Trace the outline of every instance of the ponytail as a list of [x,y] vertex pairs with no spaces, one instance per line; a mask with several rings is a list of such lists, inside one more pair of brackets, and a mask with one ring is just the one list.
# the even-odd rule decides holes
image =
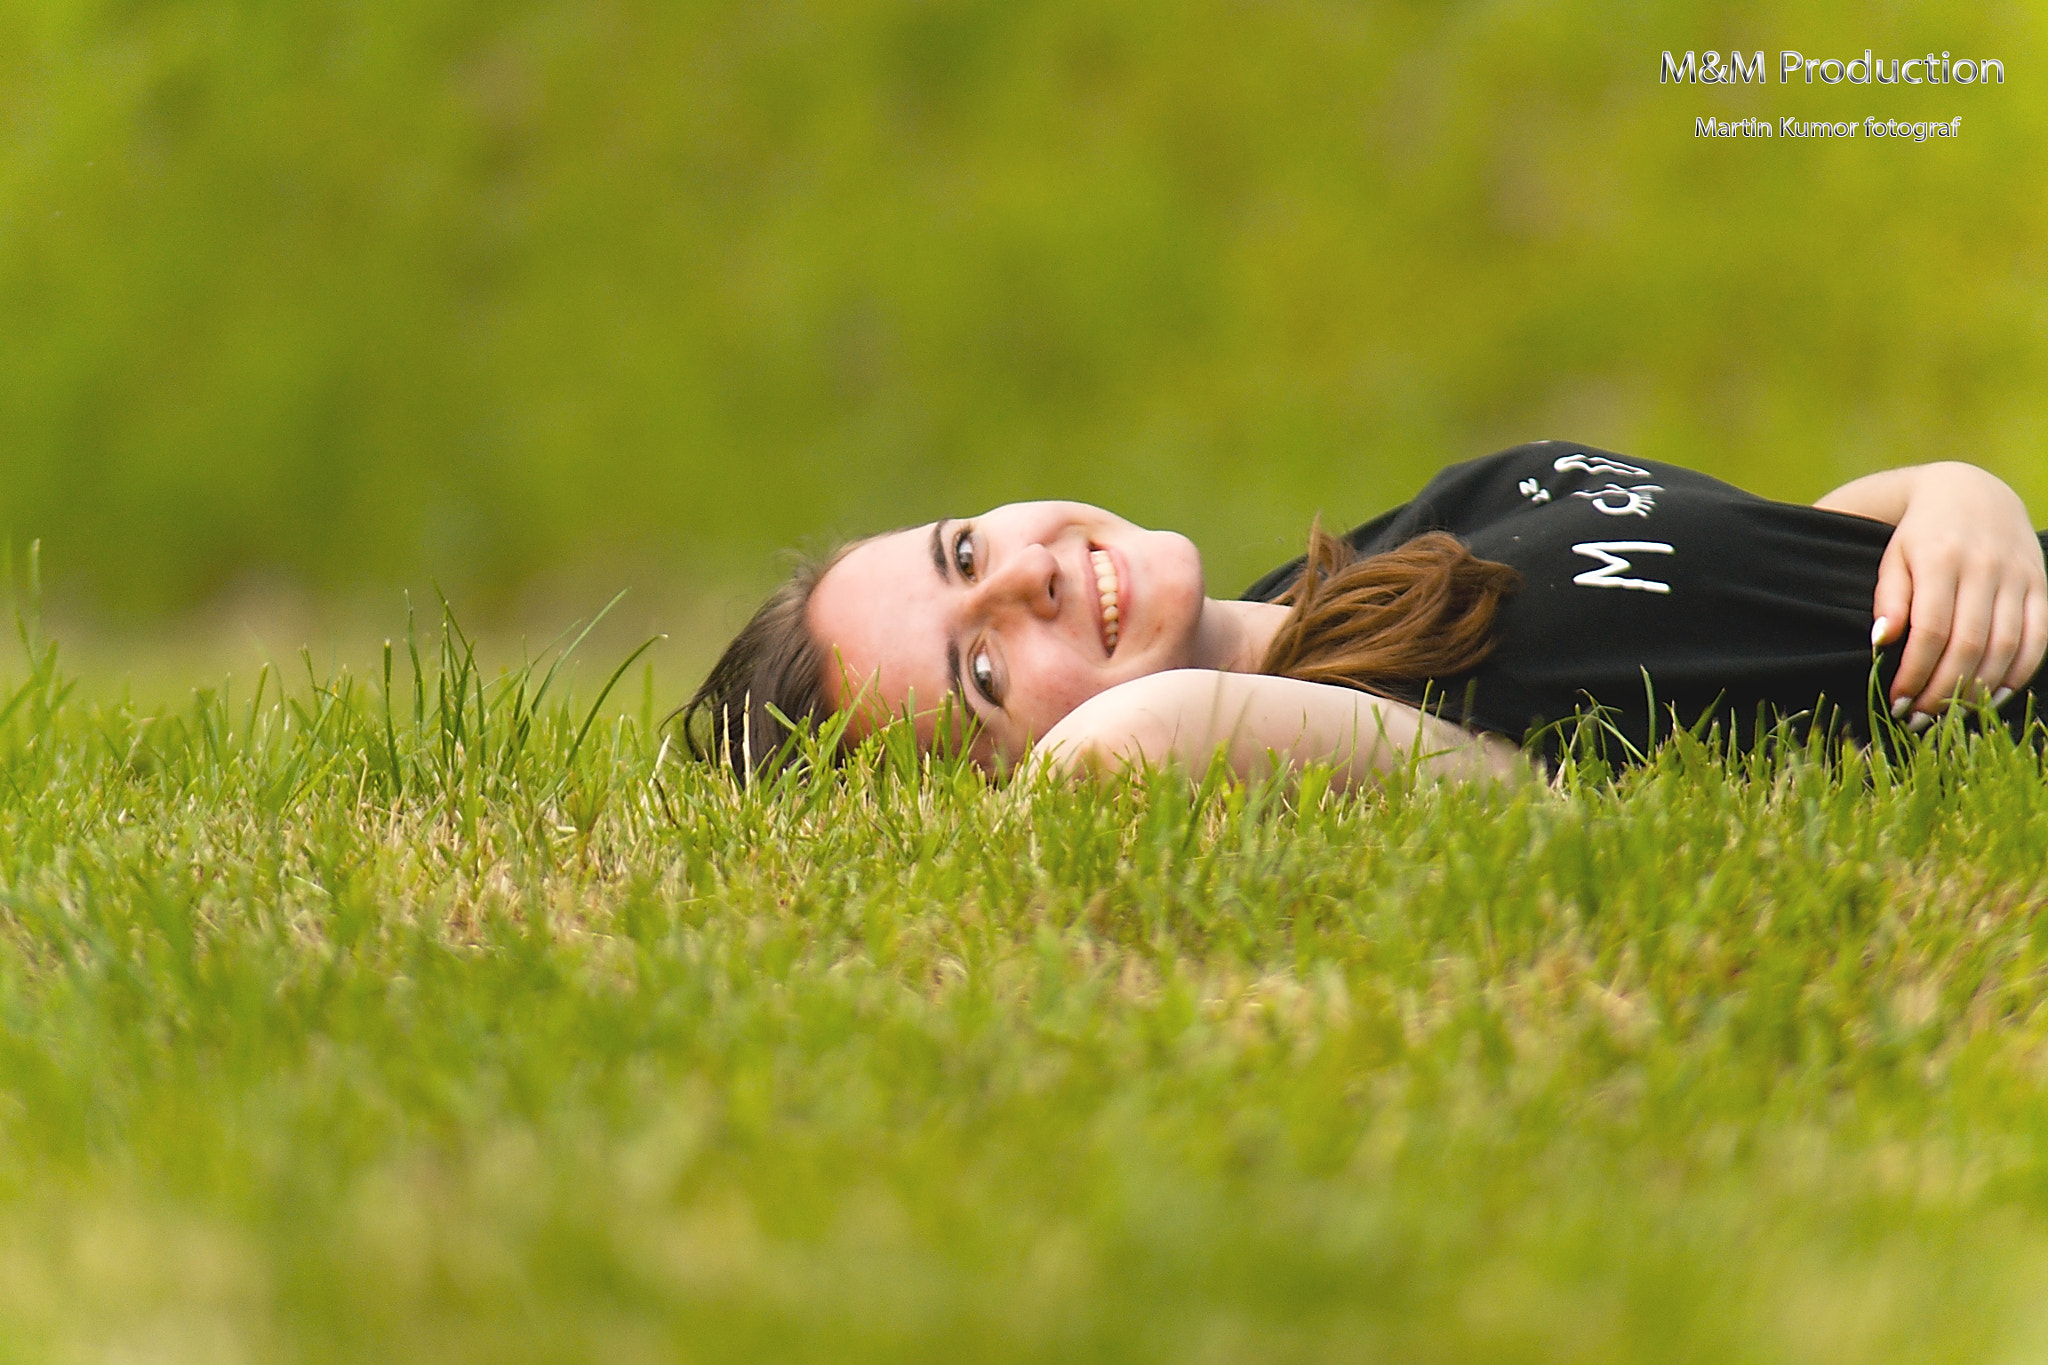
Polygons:
[[1458,674],[1479,665],[1494,649],[1493,628],[1500,601],[1521,587],[1521,575],[1510,566],[1476,557],[1456,536],[1443,532],[1427,532],[1390,551],[1362,558],[1344,541],[1324,533],[1319,524],[1311,527],[1308,553],[1300,577],[1277,601],[1292,608],[1261,663],[1260,672],[1329,683],[1419,702],[1426,681]]

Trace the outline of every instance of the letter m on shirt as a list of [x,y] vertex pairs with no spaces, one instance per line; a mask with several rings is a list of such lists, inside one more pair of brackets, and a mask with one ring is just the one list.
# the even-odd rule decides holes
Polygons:
[[1597,560],[1599,566],[1576,575],[1572,581],[1576,585],[1598,588],[1617,588],[1667,594],[1671,591],[1668,583],[1637,577],[1623,576],[1634,567],[1626,554],[1672,554],[1675,548],[1669,543],[1641,541],[1596,541],[1572,545],[1573,552]]
[[1662,53],[1660,72],[1660,83],[1675,81],[1681,83],[1691,83],[1697,80],[1697,60],[1695,52],[1689,50],[1685,53],[1682,64],[1674,61],[1672,53],[1667,50]]

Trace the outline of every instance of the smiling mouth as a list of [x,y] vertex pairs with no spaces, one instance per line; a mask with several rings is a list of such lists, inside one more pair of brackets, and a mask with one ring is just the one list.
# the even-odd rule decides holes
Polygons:
[[1090,558],[1099,595],[1099,629],[1106,652],[1113,654],[1120,638],[1120,585],[1113,559],[1105,550],[1090,548]]

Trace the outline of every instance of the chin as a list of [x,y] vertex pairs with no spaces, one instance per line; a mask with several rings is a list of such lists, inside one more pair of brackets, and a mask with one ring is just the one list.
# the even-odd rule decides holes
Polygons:
[[1153,533],[1162,538],[1171,549],[1168,554],[1184,563],[1184,571],[1193,581],[1196,592],[1200,594],[1203,584],[1203,569],[1200,551],[1193,541],[1182,533],[1171,531],[1158,531]]
[[[1206,594],[1203,567],[1198,549],[1187,537],[1175,532],[1155,532],[1165,540],[1164,552],[1154,558],[1149,582],[1139,585],[1147,589],[1149,600],[1145,608],[1162,642],[1174,641],[1164,653],[1191,660]],[[1189,666],[1185,661],[1159,663],[1145,671],[1154,672],[1168,668]]]

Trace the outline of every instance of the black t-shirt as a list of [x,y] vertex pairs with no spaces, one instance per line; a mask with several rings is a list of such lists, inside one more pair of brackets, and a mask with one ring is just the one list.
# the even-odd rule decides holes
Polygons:
[[[1430,691],[1447,717],[1519,738],[1597,703],[1607,723],[1639,751],[1678,724],[1692,725],[1710,716],[1747,744],[1759,719],[1809,721],[1824,701],[1855,738],[1872,734],[1872,595],[1892,526],[1868,518],[1770,501],[1693,471],[1564,442],[1538,442],[1445,469],[1411,501],[1353,530],[1346,539],[1362,555],[1380,553],[1432,529],[1455,533],[1477,556],[1514,566],[1524,583],[1499,609],[1493,654],[1471,671],[1433,680]],[[1270,602],[1291,586],[1303,567],[1299,558],[1258,580],[1244,598]],[[1879,659],[1879,696],[1897,667],[1901,646],[1895,643]],[[1543,747],[1555,754],[1564,727],[1552,728]],[[2003,714],[2024,715],[2025,699],[2015,696]]]

